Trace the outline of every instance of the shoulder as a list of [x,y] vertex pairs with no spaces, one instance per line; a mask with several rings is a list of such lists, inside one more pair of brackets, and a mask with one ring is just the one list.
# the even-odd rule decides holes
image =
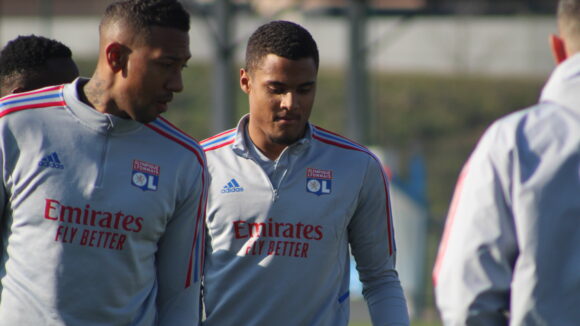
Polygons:
[[541,160],[552,159],[557,160],[565,155],[567,148],[571,148],[580,138],[580,134],[578,130],[579,118],[573,117],[567,109],[552,103],[543,102],[534,106],[511,113],[493,122],[483,134],[469,159],[469,165],[475,170],[490,167],[500,172],[510,173],[514,165],[523,166],[529,166],[533,171]]
[[206,153],[209,152],[232,145],[235,141],[237,132],[237,128],[233,128],[228,130],[227,130],[210,137],[201,141],[200,140],[200,144],[203,149]]
[[368,176],[380,175],[385,176],[385,172],[384,167],[380,159],[367,147],[345,137],[341,135],[325,129],[318,126],[312,125],[312,136],[314,148],[320,154],[329,155],[331,161],[340,166],[346,167],[352,171],[358,170]]
[[339,134],[320,127],[318,126],[312,125],[312,137],[314,141],[323,146],[324,150],[333,151],[340,155],[345,156],[345,155],[350,159],[354,159],[358,158],[363,159],[369,159],[378,160],[374,154],[367,147],[345,137]]
[[13,94],[0,98],[0,118],[4,117],[13,113],[25,111],[29,111],[34,109],[51,108],[63,108],[66,104],[63,94],[64,85],[57,86],[51,86],[28,92]]
[[[178,151],[184,153],[193,155],[200,165],[206,166],[205,155],[202,148],[196,140],[185,132],[180,129],[163,117],[156,118],[156,120],[144,125],[154,133],[163,139],[177,146],[175,147]],[[164,149],[168,150],[170,149],[166,148]]]
[[520,110],[514,112],[496,120],[485,131],[478,144],[477,149],[491,155],[496,154],[500,156],[523,146],[531,146],[538,141],[556,141],[564,137],[558,137],[558,134],[562,134],[569,128],[568,124],[570,120],[566,115],[565,108],[560,107],[552,103],[541,103],[536,105]]

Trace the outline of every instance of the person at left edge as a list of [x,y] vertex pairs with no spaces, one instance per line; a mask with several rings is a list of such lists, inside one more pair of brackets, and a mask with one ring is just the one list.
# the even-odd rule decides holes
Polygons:
[[173,95],[183,89],[181,71],[189,57],[189,15],[176,0],[130,0],[111,3],[99,24],[100,48],[96,70],[91,79],[79,78],[72,83],[6,96],[0,100],[0,173],[1,250],[0,325],[115,325],[164,326],[195,325],[199,319],[202,236],[206,190],[204,153],[196,142],[161,117]]

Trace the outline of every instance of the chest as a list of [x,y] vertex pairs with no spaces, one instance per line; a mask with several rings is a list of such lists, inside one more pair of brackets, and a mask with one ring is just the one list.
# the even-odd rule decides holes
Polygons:
[[[35,136],[36,141],[4,143],[3,148],[7,158],[6,171],[4,180],[10,199],[14,230],[22,226],[42,226],[53,239],[81,242],[81,235],[102,238],[106,236],[138,241],[156,242],[163,232],[167,219],[175,209],[176,181],[175,168],[156,151],[143,145],[144,138],[137,135],[129,136],[107,135],[89,132],[85,129],[56,131],[51,129]],[[106,242],[94,240],[95,245]],[[28,133],[27,137],[32,137],[32,133]]]
[[214,248],[220,248],[235,252],[239,255],[266,255],[277,252],[283,255],[306,257],[326,254],[337,251],[346,245],[348,238],[348,224],[357,207],[363,171],[355,166],[339,165],[329,157],[322,156],[315,159],[295,160],[279,173],[284,173],[278,184],[274,183],[259,164],[249,159],[229,160],[213,160],[210,164],[210,172],[212,179],[210,184],[207,215],[208,227]]

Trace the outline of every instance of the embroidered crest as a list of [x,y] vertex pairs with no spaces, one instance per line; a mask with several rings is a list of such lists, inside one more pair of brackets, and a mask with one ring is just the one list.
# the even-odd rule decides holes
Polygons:
[[157,165],[138,160],[133,160],[132,173],[131,181],[132,185],[136,186],[144,191],[156,191],[158,186],[160,171],[160,167]]
[[306,175],[306,191],[318,195],[327,195],[331,193],[332,187],[332,170],[324,170],[311,168],[307,168]]

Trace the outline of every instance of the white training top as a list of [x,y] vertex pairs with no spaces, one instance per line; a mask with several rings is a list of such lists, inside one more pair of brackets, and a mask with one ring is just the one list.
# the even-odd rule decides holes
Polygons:
[[449,213],[434,272],[437,303],[445,325],[579,325],[580,318],[580,96],[580,55],[575,55],[558,66],[545,87],[538,105],[512,114],[497,121],[486,132],[461,173]]
[[342,137],[309,124],[307,136],[284,150],[275,164],[272,180],[279,180],[273,186],[269,177],[252,155],[244,140],[244,130],[249,116],[244,116],[236,129],[232,129],[201,142],[208,159],[208,169],[211,177],[207,214],[208,236],[204,284],[204,301],[207,318],[203,324],[209,326],[236,325],[289,325],[347,326],[349,317],[349,243],[355,258],[374,325],[408,325],[409,321],[404,297],[395,267],[395,244],[388,190],[388,181],[378,160],[369,150]]
[[199,319],[201,257],[206,189],[204,153],[196,142],[161,118],[147,124],[100,113],[81,102],[77,95],[77,84],[87,81],[78,79],[73,83],[5,97],[0,100],[0,224],[2,246],[0,265],[0,325],[123,325],[195,325]]

